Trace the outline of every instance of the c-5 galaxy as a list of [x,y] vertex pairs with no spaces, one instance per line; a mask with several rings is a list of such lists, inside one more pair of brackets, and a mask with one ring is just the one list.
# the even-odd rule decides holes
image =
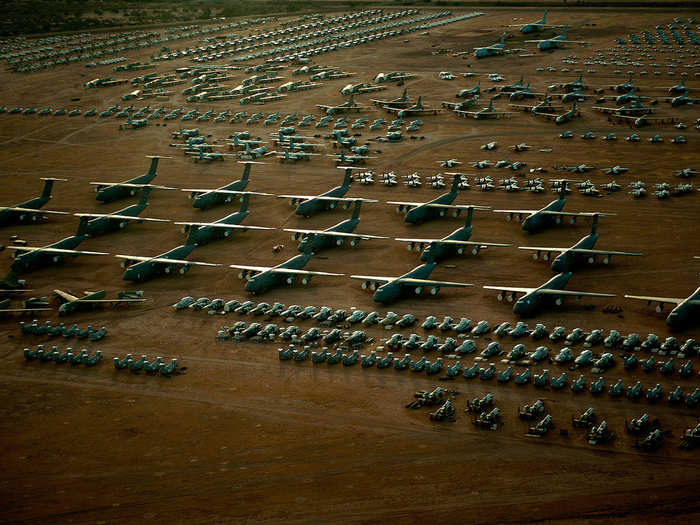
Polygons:
[[483,47],[474,48],[474,56],[479,59],[493,56],[502,55],[505,50],[505,41],[506,33],[504,32],[501,36],[500,41],[489,46]]
[[576,266],[581,263],[585,263],[592,264],[596,261],[596,257],[601,256],[603,264],[608,264],[612,256],[640,256],[644,254],[636,252],[625,252],[605,250],[597,250],[593,249],[598,239],[597,231],[598,214],[594,214],[591,233],[581,239],[570,248],[539,247],[522,246],[518,249],[536,251],[532,258],[536,260],[542,255],[543,260],[548,261],[551,257],[552,252],[560,252],[553,261],[551,265],[551,269],[558,273],[571,271]]
[[373,235],[353,233],[360,221],[359,217],[361,204],[363,202],[378,202],[374,200],[360,199],[356,199],[355,204],[351,218],[343,221],[335,225],[324,230],[296,229],[285,229],[285,231],[293,233],[292,239],[297,240],[301,238],[298,248],[301,252],[313,251],[314,253],[318,253],[325,249],[329,249],[336,246],[342,246],[348,239],[352,247],[357,246],[361,240],[380,239],[387,239],[387,237]]
[[650,304],[654,302],[658,303],[656,310],[659,314],[662,310],[664,304],[672,304],[676,305],[666,318],[666,322],[669,327],[676,328],[680,328],[694,324],[697,324],[700,319],[700,286],[691,295],[686,298],[679,298],[663,297],[624,295],[625,298],[637,300],[643,300]]
[[562,210],[566,202],[565,196],[567,182],[578,182],[580,181],[562,180],[552,181],[555,182],[560,182],[561,185],[558,199],[549,203],[544,207],[538,210],[494,210],[494,213],[503,213],[507,214],[507,220],[514,218],[519,221],[523,215],[527,215],[522,222],[522,229],[530,233],[534,233],[544,229],[554,224],[560,224],[564,217],[569,217],[572,225],[578,217],[605,216],[613,215],[608,213],[588,212],[563,212]]
[[159,276],[173,274],[177,266],[180,274],[184,274],[189,270],[190,266],[221,266],[218,264],[186,260],[184,258],[188,256],[197,246],[193,241],[197,231],[197,227],[192,227],[184,244],[159,255],[154,257],[148,257],[125,255],[116,255],[115,257],[123,259],[121,266],[126,269],[122,277],[123,280],[141,282]]
[[555,25],[547,24],[546,20],[547,16],[547,10],[545,10],[542,19],[535,22],[524,24],[519,24],[509,25],[506,27],[520,27],[520,32],[524,34],[539,32],[545,28],[561,28],[566,26],[560,25]]
[[86,234],[90,236],[97,236],[106,234],[124,229],[128,225],[129,221],[135,221],[141,223],[145,221],[152,222],[170,222],[166,219],[160,219],[141,217],[138,215],[148,206],[147,199],[153,187],[145,186],[142,191],[140,199],[138,203],[127,207],[109,214],[100,214],[78,213],[75,216],[93,218],[87,222]]
[[309,251],[308,252],[295,256],[284,262],[274,267],[268,267],[244,265],[229,265],[232,268],[241,270],[238,275],[239,279],[248,279],[244,289],[254,295],[258,293],[262,293],[271,288],[286,284],[291,286],[298,276],[302,276],[301,283],[305,285],[309,284],[313,276],[330,276],[337,277],[345,275],[343,274],[306,270],[303,269],[313,256],[313,252]]
[[157,168],[159,159],[164,158],[169,158],[171,157],[151,156],[146,157],[151,159],[151,164],[149,170],[146,174],[118,183],[98,182],[91,182],[89,183],[96,186],[96,200],[106,203],[136,195],[141,188],[145,185],[150,184],[157,174]]
[[393,302],[404,296],[420,295],[428,287],[431,295],[436,295],[442,287],[468,287],[473,284],[452,282],[428,279],[433,269],[437,266],[437,262],[430,262],[415,268],[409,272],[399,277],[370,276],[366,275],[351,275],[351,279],[363,280],[362,289],[376,290],[373,297],[374,301],[386,304]]
[[[116,305],[126,303],[139,303],[144,302],[147,300],[139,296],[140,297],[123,297],[121,292],[119,297],[115,299],[105,299],[106,295],[106,290],[94,292],[87,292],[81,297],[76,296],[64,291],[56,289],[54,292],[63,302],[59,307],[58,311],[59,315],[71,313],[79,309],[95,308],[100,305],[109,304]],[[137,292],[134,294],[141,294],[144,292]]]
[[68,179],[50,178],[42,178],[45,182],[43,191],[41,196],[37,197],[16,205],[4,208],[0,208],[0,226],[34,223],[41,219],[42,215],[51,214],[59,214],[64,215],[69,213],[67,212],[44,210],[40,210],[51,198],[51,193],[54,181],[65,181]]
[[278,198],[289,198],[291,205],[297,205],[295,213],[307,218],[318,213],[335,208],[338,202],[345,202],[344,206],[349,208],[350,202],[354,199],[345,199],[344,197],[350,187],[352,180],[352,170],[357,168],[345,166],[340,166],[339,169],[345,169],[343,184],[317,196],[301,195],[279,195]]
[[512,245],[508,244],[470,241],[472,230],[471,221],[474,207],[468,207],[465,225],[446,236],[440,239],[396,238],[395,240],[409,243],[408,249],[422,250],[424,245],[428,245],[422,253],[420,259],[425,262],[429,262],[433,261],[438,262],[444,259],[458,255],[462,255],[465,251],[471,248],[472,253],[475,255],[483,248],[490,247],[507,247]]
[[108,255],[107,253],[75,250],[76,247],[86,239],[87,217],[81,217],[79,225],[76,234],[59,241],[43,247],[8,246],[9,249],[26,252],[19,255],[14,254],[14,260],[11,265],[11,270],[18,274],[51,265],[61,263],[67,256],[90,255]]
[[461,179],[461,174],[454,174],[452,186],[450,192],[444,194],[426,203],[397,201],[388,201],[387,204],[395,205],[398,212],[406,211],[405,222],[417,224],[437,218],[446,216],[449,210],[453,210],[453,216],[456,217],[465,209],[490,209],[489,207],[466,205],[452,205],[458,194],[458,190]]
[[198,227],[192,238],[192,242],[199,246],[204,245],[217,240],[229,237],[236,230],[244,231],[251,230],[274,230],[275,228],[245,225],[239,224],[245,219],[249,213],[248,208],[250,193],[243,193],[239,211],[222,218],[212,223],[194,222],[176,222],[177,225],[183,225],[183,232],[187,233],[191,227]]
[[557,275],[540,286],[535,288],[496,286],[483,286],[483,288],[497,290],[499,291],[498,298],[501,301],[506,298],[508,302],[513,302],[517,294],[521,293],[525,295],[516,301],[513,307],[513,313],[524,316],[531,315],[553,303],[558,306],[562,304],[564,296],[574,296],[578,298],[585,297],[615,297],[615,294],[611,294],[588,292],[572,291],[564,289],[572,275],[569,271]]
[[240,179],[216,189],[183,189],[184,192],[189,192],[189,198],[193,200],[193,207],[203,210],[209,209],[215,206],[232,202],[237,194],[244,191],[249,181],[249,176],[252,164],[264,164],[264,163],[248,161],[238,162],[246,165]]

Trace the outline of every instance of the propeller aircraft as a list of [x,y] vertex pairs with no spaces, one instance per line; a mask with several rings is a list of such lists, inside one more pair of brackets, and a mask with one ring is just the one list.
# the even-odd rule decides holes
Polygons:
[[120,297],[115,299],[105,299],[107,293],[103,290],[96,292],[85,292],[81,298],[64,291],[56,289],[54,292],[64,302],[59,307],[58,311],[59,315],[68,314],[80,309],[94,308],[104,304],[111,304],[114,306],[118,304],[141,303],[146,301],[146,299],[139,297],[124,298]]

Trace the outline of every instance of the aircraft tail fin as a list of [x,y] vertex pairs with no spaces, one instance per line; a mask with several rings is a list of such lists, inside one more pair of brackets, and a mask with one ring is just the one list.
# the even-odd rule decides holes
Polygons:
[[474,209],[471,207],[469,207],[467,211],[467,213],[465,221],[465,227],[469,227],[471,224],[473,213]]
[[350,168],[346,168],[345,171],[344,178],[342,186],[345,187],[349,187],[352,181],[352,169]]
[[159,159],[159,157],[152,157],[151,160],[151,164],[148,173],[150,175],[156,175],[157,168]]
[[249,176],[251,168],[251,164],[247,163],[245,165],[241,180],[246,182],[249,180]]
[[593,217],[592,223],[591,232],[592,235],[596,234],[597,230],[597,227],[599,216],[598,214],[594,214]]
[[407,88],[404,88],[401,98],[403,100],[407,100]]
[[46,179],[45,182],[41,197],[46,199],[50,199],[52,191],[54,180],[50,179]]
[[[451,189],[451,193],[456,193],[459,189],[459,185],[461,181],[461,174],[458,173],[454,175],[453,181]],[[471,208],[470,211],[471,213]]]
[[358,219],[360,214],[360,210],[362,202],[361,200],[357,200],[355,203],[352,214],[351,219]]
[[505,38],[506,34],[507,33],[503,32],[500,39],[500,44],[503,45],[505,44]]
[[241,199],[240,212],[244,212],[248,211],[249,199],[249,194],[244,194]]
[[542,21],[546,24],[547,14],[547,10],[545,10],[544,13]]
[[84,217],[80,217],[80,221],[76,232],[76,236],[82,236],[86,234],[88,222],[89,217],[88,217],[82,216]]

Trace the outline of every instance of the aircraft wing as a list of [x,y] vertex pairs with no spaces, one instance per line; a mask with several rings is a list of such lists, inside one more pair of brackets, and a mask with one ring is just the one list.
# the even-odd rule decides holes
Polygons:
[[70,302],[91,303],[125,303],[144,302],[148,300],[144,298],[124,299],[87,299],[79,298],[75,301]]
[[76,250],[62,249],[46,247],[36,247],[14,246],[7,246],[8,250],[9,249],[17,250],[27,252],[32,252],[39,251],[44,252],[61,254],[80,255],[109,255],[108,253],[102,252],[86,251]]
[[523,293],[527,294],[535,290],[535,288],[514,287],[494,286],[483,286],[483,288],[509,292]]
[[641,256],[644,254],[637,252],[630,252],[614,251],[598,250],[590,249],[572,248],[567,251],[575,253],[594,255],[613,255],[636,256]]
[[11,309],[3,308],[1,309],[0,310],[0,314],[7,312],[7,313],[12,312],[25,312],[46,311],[50,311],[54,309],[50,308],[19,308]]
[[69,302],[72,302],[80,299],[78,297],[68,293],[57,289],[53,292],[63,299]]
[[180,225],[200,226],[211,227],[229,229],[239,229],[246,230],[250,229],[255,230],[274,230],[277,228],[246,225],[235,224],[215,223],[193,222],[177,222],[173,224]]
[[352,279],[361,280],[387,283],[398,279],[395,277],[373,276],[359,275],[352,275],[350,276]]
[[395,279],[397,282],[412,285],[434,286],[445,287],[467,287],[474,286],[473,284],[444,281],[436,280],[425,279],[411,278],[402,278],[404,277]]
[[140,184],[123,182],[116,182],[118,183],[110,182],[89,182],[89,184],[104,187],[127,187],[140,188],[149,187],[155,189],[161,189],[172,190],[177,189],[171,187],[156,185],[146,183],[144,184]]
[[65,215],[70,213],[68,212],[57,211],[37,209],[17,207],[7,207],[5,208],[0,208],[0,212],[5,211],[30,212],[29,213],[53,214],[58,214]]
[[641,300],[648,301],[649,303],[654,302],[669,304],[675,304],[677,305],[686,300],[683,298],[655,297],[651,296],[644,296],[624,295],[624,297],[628,299]]
[[184,192],[199,193],[217,193],[226,194],[245,195],[268,196],[272,196],[273,194],[259,192],[241,191],[232,190],[214,189],[180,189]]
[[80,213],[76,213],[75,216],[82,217],[105,218],[120,220],[134,220],[156,222],[170,222],[170,220],[166,219],[149,218],[145,217],[135,216],[131,216],[115,214],[96,214]]
[[549,295],[561,295],[583,297],[581,296],[600,297],[615,297],[617,294],[612,294],[589,292],[583,292],[567,290],[549,289],[537,289],[538,293]]
[[519,214],[531,214],[536,213],[540,210],[493,210],[494,213],[500,213]]
[[594,215],[603,216],[610,216],[615,214],[604,213],[586,212],[566,212],[560,211],[540,210],[539,213],[546,215],[572,216],[596,216]]
[[221,266],[221,264],[176,259],[172,259],[163,257],[148,257],[124,255],[115,255],[115,257],[133,261],[144,262],[150,262],[168,264],[177,264],[197,266]]
[[295,233],[311,234],[316,235],[322,236],[339,237],[347,237],[365,239],[386,239],[389,237],[364,234],[361,234],[331,231],[325,230],[315,230],[293,229],[284,229],[283,231]]
[[286,273],[284,274],[306,275],[333,276],[343,276],[344,274],[297,269],[276,267],[266,267],[242,265],[228,265],[232,268],[252,271],[257,272]]
[[433,239],[423,239],[401,238],[395,238],[394,240],[405,242],[423,243],[425,244],[440,243],[457,245],[472,246],[482,246],[505,247],[511,246],[511,244],[496,243],[484,242],[470,241]]
[[490,210],[491,208],[487,206],[471,205],[461,205],[445,204],[426,202],[415,202],[393,201],[386,201],[386,204],[403,206],[422,207],[438,208],[457,209],[467,209],[486,210]]

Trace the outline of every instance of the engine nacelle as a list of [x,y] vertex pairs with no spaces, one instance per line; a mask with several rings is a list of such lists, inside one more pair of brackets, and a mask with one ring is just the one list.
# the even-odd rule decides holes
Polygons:
[[178,271],[182,275],[186,274],[189,270],[190,266],[188,265],[184,265],[180,267]]
[[242,280],[248,276],[249,272],[248,270],[242,270],[238,273],[238,277],[241,281]]
[[360,240],[359,238],[355,238],[350,241],[350,245],[353,247],[357,246],[360,242]]
[[655,310],[657,313],[661,313],[663,309],[664,305],[663,303],[659,303],[655,308]]
[[422,293],[423,289],[422,285],[417,287],[415,287],[414,291],[416,295],[420,295]]
[[302,278],[301,283],[304,285],[308,285],[310,282],[312,278],[312,275],[307,275]]
[[603,264],[609,264],[610,261],[612,257],[612,255],[606,255],[602,260]]
[[538,260],[541,254],[540,255],[540,251],[536,251],[532,256],[533,260]]
[[511,303],[515,300],[516,296],[516,294],[515,293],[511,293],[506,296],[506,298],[507,302]]
[[569,221],[572,225],[576,223],[577,218],[576,216],[572,216]]
[[542,257],[543,260],[545,261],[549,261],[551,257],[551,252],[545,252]]
[[472,252],[473,255],[478,255],[479,251],[480,253],[481,246],[477,245],[473,247]]
[[291,237],[291,239],[295,241],[300,239],[301,235],[299,232],[294,232]]
[[439,286],[435,286],[430,289],[430,294],[433,295],[437,295],[438,291],[439,293],[440,288]]

